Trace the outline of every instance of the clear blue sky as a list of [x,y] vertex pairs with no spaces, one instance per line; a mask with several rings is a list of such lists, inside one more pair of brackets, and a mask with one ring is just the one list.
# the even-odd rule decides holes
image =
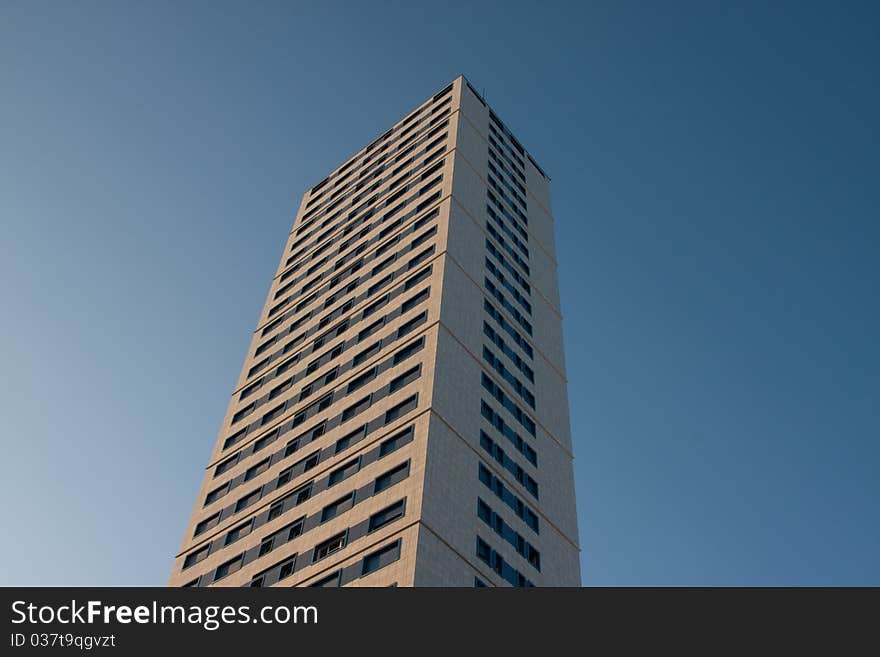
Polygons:
[[584,583],[602,585],[880,584],[880,380],[880,215],[879,5],[872,3],[550,2],[384,3],[3,2],[0,7],[0,487],[5,513],[0,555],[0,584],[164,585],[250,337],[303,191],[460,72],[468,76],[552,177],[571,402]]

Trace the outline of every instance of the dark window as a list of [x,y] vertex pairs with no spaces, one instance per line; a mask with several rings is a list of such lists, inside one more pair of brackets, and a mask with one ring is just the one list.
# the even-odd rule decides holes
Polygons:
[[224,577],[237,571],[241,568],[243,555],[238,555],[238,556],[217,567],[214,577],[214,582]]
[[370,406],[371,395],[368,395],[347,408],[343,411],[341,421],[344,422],[354,417],[365,410]]
[[354,356],[353,362],[353,366],[356,367],[363,363],[370,357],[379,351],[381,345],[381,341],[378,341],[363,351]]
[[235,512],[238,512],[246,508],[258,500],[261,495],[261,488],[258,488],[244,496],[237,501],[235,508]]
[[217,525],[220,517],[220,513],[218,512],[207,518],[199,522],[196,527],[194,532],[194,536],[198,535]]
[[330,473],[328,482],[328,486],[332,486],[342,481],[356,473],[359,468],[359,458],[357,458],[339,467]]
[[416,407],[417,399],[417,395],[413,395],[394,406],[387,411],[385,415],[384,422],[386,425],[401,417]]
[[391,381],[389,385],[389,394],[393,394],[418,378],[420,373],[420,365],[411,368]]
[[413,427],[411,425],[393,436],[383,441],[380,445],[379,454],[379,458],[382,458],[395,451],[412,439]]
[[419,339],[411,343],[395,353],[393,360],[393,364],[396,365],[404,361],[422,349],[424,345],[424,338],[419,338]]
[[186,569],[197,563],[206,557],[207,557],[210,550],[210,544],[200,549],[187,555],[184,561],[183,569]]
[[362,570],[362,576],[373,572],[397,560],[400,555],[400,539],[366,556],[363,561]]
[[318,544],[314,549],[313,562],[315,562],[341,549],[345,546],[347,532],[342,532]]
[[268,469],[269,463],[269,457],[259,463],[252,466],[247,470],[245,474],[244,481],[248,481]]
[[386,525],[403,516],[405,511],[405,498],[372,515],[369,520],[368,527],[368,532],[374,531]]
[[321,523],[331,520],[338,515],[346,511],[352,507],[354,503],[354,492],[352,492],[329,504],[323,508],[321,515]]
[[374,379],[377,374],[377,368],[373,367],[350,381],[347,387],[346,394],[350,394],[362,387]]
[[234,528],[227,533],[223,544],[228,545],[250,534],[253,526],[253,518]]
[[374,482],[374,495],[382,491],[387,489],[408,476],[409,470],[409,461],[408,460],[376,478]]

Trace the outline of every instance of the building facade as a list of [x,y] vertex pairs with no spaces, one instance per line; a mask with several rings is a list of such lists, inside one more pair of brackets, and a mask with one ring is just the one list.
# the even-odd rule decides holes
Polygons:
[[398,122],[304,195],[211,457],[168,584],[177,586],[580,586],[580,577],[570,429],[549,180],[526,150],[462,76]]

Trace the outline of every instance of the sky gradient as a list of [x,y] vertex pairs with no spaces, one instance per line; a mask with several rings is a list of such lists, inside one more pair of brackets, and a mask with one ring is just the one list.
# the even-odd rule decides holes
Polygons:
[[345,3],[6,2],[0,4],[0,440],[0,492],[5,506],[0,585],[164,585],[217,432],[303,191],[460,73],[464,73],[552,179],[575,457],[583,582],[588,585],[880,585],[880,379],[880,221],[880,112],[878,4],[874,3],[551,2]]

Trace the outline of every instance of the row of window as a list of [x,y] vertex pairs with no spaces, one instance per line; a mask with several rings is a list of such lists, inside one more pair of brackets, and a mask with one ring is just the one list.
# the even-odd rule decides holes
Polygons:
[[[359,174],[359,178],[363,176],[363,168],[372,162],[376,154],[386,151],[392,144],[398,141],[421,123],[425,116],[430,117],[436,114],[451,102],[451,86],[430,100],[415,110],[398,124],[387,131],[372,143],[361,153],[355,155],[320,182],[311,188],[309,200],[306,205],[307,209],[320,200],[329,190],[336,189],[343,185],[356,170],[355,165],[359,163],[362,170]],[[330,181],[336,179],[332,186],[327,186]]]
[[515,459],[511,458],[500,445],[493,440],[486,432],[480,429],[480,445],[487,452],[503,467],[511,473],[519,484],[533,496],[537,500],[539,496],[538,484]]
[[491,326],[489,322],[484,320],[483,323],[483,333],[493,344],[501,350],[501,351],[519,371],[523,373],[530,382],[534,383],[534,372],[519,355],[516,351],[511,348],[500,334]]
[[[329,293],[345,278],[354,274],[364,268],[370,258],[361,258],[336,275],[329,283],[298,302],[295,308],[295,312],[300,312],[315,301],[319,297]],[[292,293],[269,309],[268,317],[272,317],[309,291],[312,288],[302,289],[299,293]],[[442,174],[419,189],[410,201],[417,199],[430,191],[442,181]],[[418,243],[416,239],[416,246],[410,245],[400,251],[399,256],[418,247]]]
[[[331,350],[314,359],[300,370],[278,383],[267,392],[239,409],[233,415],[229,425],[233,426],[265,405],[276,400],[289,391],[297,384],[314,375],[320,368],[336,361],[348,350],[362,343],[376,333],[376,330],[368,331],[362,330],[356,335],[335,345]],[[287,400],[287,407],[291,408],[328,385],[333,381],[356,368],[365,358],[369,352],[362,351],[349,361],[338,364],[302,385],[298,397]],[[390,316],[403,316],[425,303],[430,297],[430,285],[404,301]],[[263,376],[258,380],[259,386],[252,384],[243,390],[239,399],[250,397],[268,383],[275,380],[277,376]],[[397,329],[392,340],[386,340],[386,345],[390,345],[406,336],[410,331]],[[349,327],[346,321],[336,333],[340,334]],[[388,314],[380,318],[383,327],[387,321]],[[263,426],[267,423],[262,419],[258,425]],[[367,308],[362,319],[368,318]],[[387,299],[387,295],[379,301]]]
[[[308,431],[288,442],[282,459],[289,457],[301,448],[305,442],[302,438],[307,436],[309,441],[313,441],[328,431],[355,418],[386,397],[394,394],[420,377],[421,373],[421,364],[406,371],[389,383],[367,394],[345,408],[338,415],[321,420]],[[332,398],[332,392],[296,414],[293,419],[276,428],[253,443],[246,456],[251,456],[280,438],[280,436],[298,427],[308,419],[329,408]],[[278,462],[274,461],[261,468],[262,461],[247,471],[220,484],[206,495],[204,506],[209,506],[243,484]],[[280,477],[289,480],[318,465],[322,458],[320,454],[315,454],[291,466],[286,477]],[[397,406],[408,407],[409,403],[401,403],[386,411],[384,424],[390,424],[403,410]],[[241,511],[263,495],[258,494],[254,500],[249,493],[236,503],[235,512]],[[257,467],[255,474],[250,471]],[[329,454],[323,458],[330,458]]]
[[521,251],[528,257],[528,247],[519,238],[528,241],[528,234],[525,228],[514,218],[503,204],[496,197],[491,190],[487,189],[487,196],[488,202],[487,207],[490,217],[494,219],[504,233],[510,237],[520,251]]
[[502,406],[510,412],[520,425],[524,427],[528,433],[534,437],[536,436],[536,426],[534,421],[511,399],[507,395],[490,377],[483,372],[481,378],[481,384]]
[[[297,539],[317,527],[315,523],[321,516],[315,514],[295,521],[278,530],[258,544],[219,565],[214,571],[210,581],[214,582],[270,554],[274,549]],[[374,514],[354,529],[350,528],[330,538],[316,544],[311,551],[313,563],[344,547],[347,543],[387,525],[403,515],[402,511],[394,514],[396,504]],[[409,476],[409,461],[404,461],[357,491],[362,495],[363,500],[385,491]],[[190,566],[204,559],[209,551],[210,545],[188,555],[184,563],[184,570],[188,567],[187,562],[191,560]],[[336,540],[342,537],[341,544]],[[311,564],[302,562],[303,566]]]
[[[323,277],[339,271],[344,265],[365,252],[382,254],[408,235],[416,233],[439,214],[439,208],[424,215],[380,246],[379,244],[411,217],[411,213],[402,215],[368,238],[363,239],[386,222],[385,217],[373,224],[367,225],[352,238],[341,244],[336,241],[330,240],[307,258],[280,276],[279,282],[284,284],[274,293],[273,298],[277,298],[298,284],[318,273],[306,284],[313,287]],[[298,268],[309,262],[313,262],[306,271],[298,275]],[[335,262],[330,267],[330,261],[335,258]],[[347,250],[353,246],[353,250]]]
[[[313,587],[341,587],[355,580],[375,572],[396,561],[400,558],[402,543],[402,539],[397,539],[370,553],[354,564],[345,568],[341,568],[319,578],[306,586]],[[292,555],[252,579],[248,587],[266,587],[290,577],[295,571],[299,555]],[[324,551],[331,549],[335,552],[341,550],[345,545],[346,536],[335,536],[325,545],[321,546]],[[311,565],[308,561],[299,559],[300,566]]]
[[497,513],[482,499],[478,497],[477,512],[478,517],[496,533],[512,546],[527,562],[537,570],[541,570],[540,557],[540,552],[512,527],[505,522],[501,515]]
[[[401,180],[391,181],[392,174],[376,182],[370,189],[353,196],[354,192],[350,192],[323,208],[317,208],[306,213],[301,219],[295,234],[304,241],[310,238],[323,227],[332,224],[344,211],[348,211],[348,218],[352,218],[369,206],[374,205],[378,199],[392,189],[395,183],[400,184]],[[424,146],[423,150],[426,152],[443,142],[448,134],[449,118],[433,127],[425,135],[415,134],[412,139],[421,138],[416,142],[412,143],[408,140],[399,146],[404,149],[397,152],[395,162],[401,162],[420,146]],[[386,199],[384,203],[375,207],[390,207],[395,200]],[[313,226],[324,213],[328,215],[320,226]],[[388,181],[393,182],[389,187],[381,192],[376,191]],[[336,224],[330,226],[324,233],[331,232],[339,228]],[[411,172],[403,172],[402,179],[408,177]],[[374,194],[362,204],[364,196]],[[337,210],[332,216],[328,213]],[[306,233],[302,232],[307,229],[311,229]]]
[[512,491],[480,461],[478,474],[479,480],[502,501],[515,512],[518,517],[537,534],[539,531],[539,523],[537,514]]
[[[318,497],[344,479],[346,472],[352,470],[349,463],[334,470],[325,477],[311,480],[279,498],[250,517],[211,539],[209,543],[186,556],[183,565],[184,569],[254,533],[261,527],[292,511],[308,500]],[[381,440],[377,447],[369,450],[360,456],[359,464],[361,469],[392,454],[413,441],[415,428],[411,425]],[[322,523],[323,509],[321,515],[302,516],[263,539],[286,533],[288,541]],[[354,494],[357,501],[362,501],[379,492],[385,491],[400,474],[400,466],[395,466]],[[217,513],[198,524],[194,537],[216,526],[221,520]],[[337,441],[337,451],[342,440],[351,440],[353,444],[362,442],[367,436],[366,425],[358,430],[358,434]]]
[[[355,191],[362,189],[383,170],[388,159],[393,156],[395,161],[400,161],[402,154],[406,154],[425,131],[434,129],[449,113],[450,98],[446,98],[430,110],[426,115],[419,117],[424,108],[415,111],[409,123],[402,123],[397,129],[393,127],[377,140],[384,142],[377,152],[370,153],[370,146],[359,156],[355,156],[338,170],[336,174],[332,174],[312,189],[305,207],[302,223],[311,221],[336,209],[344,198],[351,195],[353,187]],[[335,175],[340,176],[331,188],[323,187]],[[358,173],[357,178],[351,179],[354,172]],[[334,190],[328,196],[324,197],[330,189]],[[358,161],[360,166],[354,166]]]
[[[313,326],[286,342],[250,369],[249,376],[253,376],[267,369],[278,360],[286,359],[275,367],[274,372],[265,374],[247,384],[240,392],[239,401],[243,400],[271,381],[289,371],[306,356],[313,355],[323,348],[326,343],[348,331],[362,314],[360,311],[346,315],[353,304],[348,302]],[[389,300],[408,292],[432,275],[433,266],[429,265],[407,279],[400,285],[388,292]],[[309,361],[308,368],[318,361],[312,372],[325,365],[362,340],[350,338],[346,341],[336,345],[329,351]],[[407,312],[403,309],[410,306],[412,301],[424,293],[424,289],[411,297],[397,308],[384,315],[383,320],[389,322]],[[313,334],[318,334],[310,343],[306,344],[307,339]],[[335,322],[330,329],[324,329],[330,322]],[[300,351],[287,355],[300,346]],[[342,350],[334,354],[341,346]]]
[[503,363],[489,348],[483,345],[483,360],[508,383],[521,398],[534,409],[535,407],[535,398],[533,394]]
[[[370,224],[360,230],[359,234],[342,243],[353,232],[375,216],[377,211],[375,203],[378,199],[378,195],[351,212],[344,218],[336,221],[320,234],[311,239],[312,234],[301,236],[290,248],[291,252],[284,263],[280,278],[285,280],[291,276],[290,271],[297,271],[307,264],[313,263],[336,244],[342,252],[356,240],[363,236],[364,231],[373,228],[395,216],[407,203],[402,203],[385,211],[378,223]],[[420,158],[425,158],[418,167],[425,167],[445,154],[447,147],[445,143],[448,133],[443,133],[419,151],[410,155],[405,167],[410,167]],[[321,226],[326,226],[326,221]]]
[[[233,545],[241,539],[254,533],[260,528],[292,511],[308,500],[319,496],[333,486],[332,476],[302,486],[272,503],[267,509],[230,529],[223,536],[219,536],[186,555],[181,570],[186,570],[221,550]],[[263,537],[257,545],[237,555],[243,565],[261,558],[280,546],[305,534],[331,519],[328,511],[334,502],[315,514],[302,516]],[[409,460],[391,468],[363,486],[349,492],[354,507],[355,499],[359,503],[387,490],[407,476],[409,471]],[[382,445],[391,444],[392,448],[382,453],[383,447],[369,451],[370,463],[392,453],[412,440],[412,431],[400,433],[387,441],[383,441]],[[371,521],[374,530],[380,526]]]
[[500,554],[491,548],[489,544],[477,535],[476,554],[479,559],[485,563],[503,579],[515,587],[534,587],[533,583],[515,568],[504,560]]

